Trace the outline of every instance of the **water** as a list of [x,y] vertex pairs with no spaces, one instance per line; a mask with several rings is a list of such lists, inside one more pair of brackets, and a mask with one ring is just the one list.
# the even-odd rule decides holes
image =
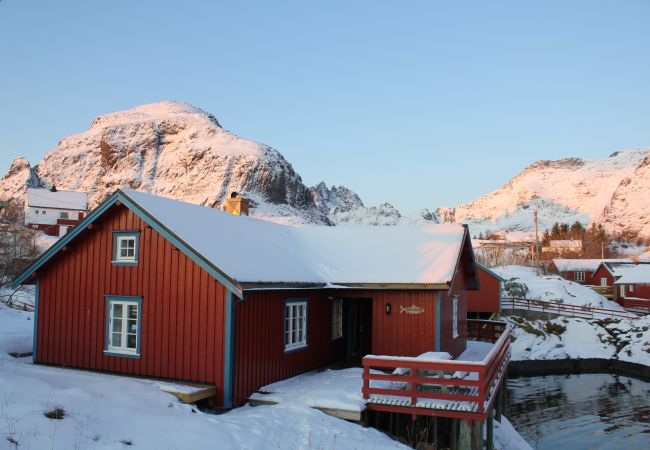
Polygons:
[[560,375],[512,379],[507,381],[508,399],[507,417],[522,436],[533,448],[558,450],[565,449],[577,450],[588,449],[650,449],[650,383],[627,377],[607,374],[585,374],[581,375]]

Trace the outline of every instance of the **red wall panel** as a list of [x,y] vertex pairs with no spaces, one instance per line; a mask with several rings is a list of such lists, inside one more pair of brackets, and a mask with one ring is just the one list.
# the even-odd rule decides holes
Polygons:
[[[147,376],[211,383],[221,388],[223,384],[224,317],[227,289],[124,206],[116,206],[106,213],[94,229],[85,231],[64,251],[38,273],[40,281],[36,362],[42,363]],[[104,355],[106,312],[105,295],[142,296],[141,327],[141,357],[137,359]],[[136,267],[112,265],[113,230],[140,230],[139,263]]]
[[469,312],[480,312],[499,313],[500,285],[500,281],[482,268],[477,266],[477,270],[479,278],[480,290],[476,291],[467,291],[467,297],[468,303],[467,307]]
[[[345,354],[345,343],[343,339],[331,341],[331,302],[326,291],[308,291],[293,290],[289,291],[249,291],[245,300],[237,302],[235,316],[235,348],[234,403],[240,404],[257,389],[267,384],[294,376],[344,358]],[[285,299],[308,298],[307,337],[308,347],[288,353],[284,353],[284,311]]]

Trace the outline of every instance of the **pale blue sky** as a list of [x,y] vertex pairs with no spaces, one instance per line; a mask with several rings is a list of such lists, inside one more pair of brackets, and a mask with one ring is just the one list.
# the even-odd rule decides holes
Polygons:
[[578,156],[589,158],[604,157],[617,150],[650,145],[650,1],[385,1],[235,1],[57,1],[1,0],[0,5],[0,173],[5,171],[13,157],[24,154],[34,164],[65,135],[85,131],[95,115],[164,99],[190,102],[216,115],[224,127],[244,137],[267,143],[282,152],[309,185],[324,179],[328,184],[343,184],[358,192],[368,205],[388,200],[404,211],[468,201],[501,185],[533,160]]

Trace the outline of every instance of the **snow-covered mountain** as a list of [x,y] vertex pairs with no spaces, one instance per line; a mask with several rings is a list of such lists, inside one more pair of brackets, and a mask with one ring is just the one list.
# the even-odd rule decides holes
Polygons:
[[63,139],[33,168],[25,158],[17,158],[0,182],[0,198],[24,197],[27,187],[56,185],[58,189],[85,191],[93,208],[116,189],[126,187],[220,209],[224,199],[234,190],[251,199],[253,216],[290,224],[342,224],[346,223],[395,224],[402,220],[399,212],[389,204],[367,209],[355,193],[342,186],[329,189],[322,183],[312,188],[306,187],[289,162],[276,150],[266,145],[241,138],[224,129],[213,115],[193,106],[172,101],[137,106],[129,110],[102,115],[94,119],[89,130]]
[[540,229],[550,228],[555,221],[570,223],[577,221],[587,224],[595,221],[603,224],[608,230],[616,232],[626,231],[650,237],[650,149],[638,149],[613,153],[609,158],[593,160],[570,158],[554,161],[544,160],[533,163],[498,189],[473,201],[454,208],[437,208],[436,214],[442,222],[456,222],[469,223],[472,234],[490,231],[527,232],[533,230],[533,213],[536,208],[539,212]]

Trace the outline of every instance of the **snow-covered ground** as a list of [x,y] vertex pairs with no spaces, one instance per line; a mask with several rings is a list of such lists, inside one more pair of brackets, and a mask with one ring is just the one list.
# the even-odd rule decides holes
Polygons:
[[[32,350],[33,313],[13,310],[0,303],[0,448],[38,449],[42,448],[59,449],[121,449],[131,445],[141,448],[171,449],[208,448],[241,449],[372,449],[407,448],[381,432],[335,418],[311,407],[308,396],[300,395],[271,406],[241,407],[220,415],[203,413],[191,405],[182,404],[173,396],[162,391],[164,387],[158,381],[31,364],[30,357],[14,359],[7,353],[25,353]],[[347,381],[334,376],[321,393],[311,393],[315,397],[331,395],[348,402],[361,402],[361,373],[350,373]],[[507,422],[495,425],[496,448],[513,450],[530,448]],[[64,414],[61,420],[48,418],[44,415],[60,407]],[[354,377],[354,393],[341,394]]]
[[559,318],[551,320],[529,320],[511,316],[506,319],[513,325],[512,355],[511,360],[542,360],[571,358],[572,359],[600,358],[605,359],[616,359],[650,366],[650,315],[637,319],[597,319]]
[[[581,306],[586,306],[624,311],[622,307],[615,302],[609,300],[588,287],[565,279],[555,274],[537,276],[535,269],[530,267],[512,265],[492,268],[491,269],[506,280],[504,292],[504,296],[520,297],[545,301],[549,301]],[[526,285],[524,291],[520,290],[522,285]]]

